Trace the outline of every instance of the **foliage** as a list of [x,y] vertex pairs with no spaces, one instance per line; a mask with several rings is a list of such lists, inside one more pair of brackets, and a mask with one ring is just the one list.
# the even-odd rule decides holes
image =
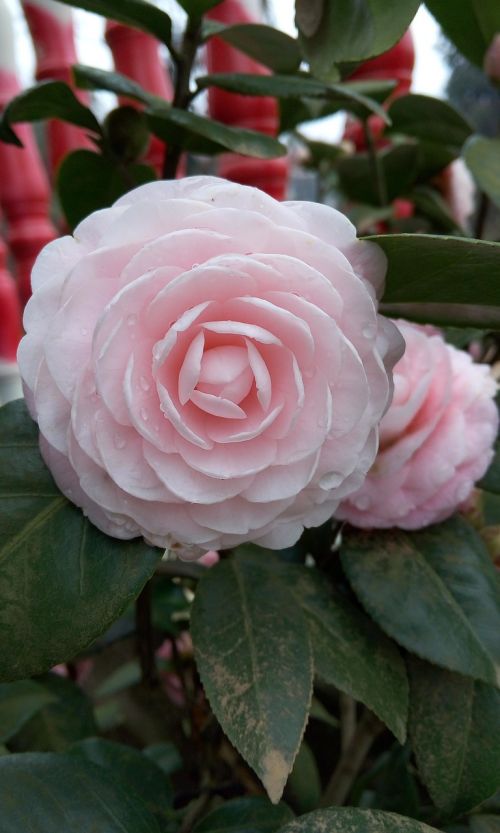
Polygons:
[[[97,531],[56,487],[39,451],[38,432],[21,400],[0,410],[0,798],[3,831],[103,830],[136,833],[336,833],[429,833],[436,828],[452,832],[497,833],[500,828],[500,600],[497,566],[500,547],[500,481],[498,452],[470,512],[420,531],[339,529],[333,522],[307,531],[293,548],[275,553],[249,545],[225,553],[213,568],[168,559],[141,540],[120,542]],[[453,213],[442,184],[451,162],[464,158],[485,198],[500,205],[500,139],[476,136],[467,119],[446,102],[420,95],[393,96],[393,81],[349,81],[354,65],[395,45],[419,8],[419,0],[296,0],[297,38],[263,24],[222,25],[204,16],[219,0],[179,0],[189,19],[180,46],[173,37],[169,15],[144,0],[61,0],[144,30],[167,47],[176,73],[175,103],[165,102],[122,75],[82,65],[74,67],[74,82],[82,89],[111,91],[135,104],[118,107],[101,124],[64,82],[46,81],[17,96],[3,111],[0,140],[19,145],[15,124],[57,118],[85,129],[96,147],[71,153],[58,169],[57,194],[69,227],[157,174],[143,160],[152,135],[166,144],[164,174],[175,176],[182,153],[208,156],[229,151],[263,160],[281,156],[295,143],[306,154],[305,166],[316,173],[321,200],[340,202],[359,228],[382,248],[389,262],[382,312],[448,328],[449,337],[464,347],[471,342],[498,361],[500,243],[470,237],[471,228]],[[478,65],[500,24],[496,0],[429,0],[426,4],[462,54]],[[220,124],[192,109],[198,95],[215,88],[248,96],[273,97],[280,103],[281,138]],[[217,73],[192,77],[196,51],[215,36],[270,68],[270,74]],[[348,113],[357,131],[357,143],[312,142],[304,128],[312,119],[340,111]],[[485,231],[480,211],[474,218],[478,238]]]

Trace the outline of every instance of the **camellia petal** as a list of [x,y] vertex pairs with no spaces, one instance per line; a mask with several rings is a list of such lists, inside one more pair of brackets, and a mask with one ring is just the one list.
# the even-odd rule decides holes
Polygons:
[[[383,280],[384,255],[374,244],[357,241],[353,225],[333,208],[305,203],[279,203],[260,191],[211,177],[196,177],[144,185],[80,223],[73,237],[48,245],[34,268],[32,297],[25,312],[26,335],[19,349],[19,362],[32,414],[38,419],[44,456],[62,490],[106,533],[124,539],[140,535],[154,545],[170,548],[188,558],[251,540],[275,548],[295,543],[305,525],[319,525],[329,518],[341,500],[359,488],[377,452],[377,426],[390,401],[392,364],[400,357],[402,342],[394,325],[377,315],[375,299]],[[401,414],[412,415],[398,380]],[[471,480],[471,467],[462,460],[463,480]],[[481,411],[481,433],[487,437],[487,419]],[[408,507],[415,498],[407,482]]]

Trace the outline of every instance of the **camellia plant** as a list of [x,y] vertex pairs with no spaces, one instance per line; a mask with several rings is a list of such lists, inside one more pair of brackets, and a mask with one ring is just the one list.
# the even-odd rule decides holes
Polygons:
[[[499,200],[500,139],[475,135],[466,118],[444,101],[394,90],[397,79],[362,77],[365,62],[390,50],[403,37],[421,3],[417,0],[296,1],[297,38],[260,23],[233,23],[218,14],[231,0],[180,0],[186,26],[177,38],[167,13],[146,0],[60,0],[151,35],[168,50],[174,80],[170,102],[124,75],[76,64],[71,82],[47,79],[10,100],[0,122],[2,142],[20,145],[17,123],[55,119],[82,129],[87,144],[58,161],[56,195],[69,233],[48,244],[35,260],[18,359],[25,396],[0,408],[0,832],[279,833],[498,833],[500,829],[500,464],[497,451],[497,387],[500,322],[500,242],[482,238]],[[226,174],[242,171],[241,159],[270,160],[285,156],[291,135],[307,146],[309,165],[321,172],[323,202],[277,200],[264,191],[216,176],[185,176],[192,159],[223,154]],[[458,50],[497,80],[498,0],[426,3]],[[198,96],[205,91],[237,95],[233,102],[269,100],[282,121],[279,136],[203,116]],[[444,184],[456,159],[467,166],[481,194],[470,228],[454,214]],[[347,111],[358,140],[337,146],[308,141],[301,125],[337,111]],[[214,54],[230,46],[260,65],[259,72],[194,72],[206,43]],[[100,122],[72,86],[112,92],[127,99]],[[367,238],[331,204],[334,195]]]

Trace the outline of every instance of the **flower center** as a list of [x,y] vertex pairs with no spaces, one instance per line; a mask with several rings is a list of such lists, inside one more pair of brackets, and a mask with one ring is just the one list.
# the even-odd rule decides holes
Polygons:
[[202,392],[225,398],[237,404],[241,402],[249,393],[253,383],[254,377],[249,364],[247,348],[238,346],[225,345],[212,348],[206,351],[203,355],[196,389]]

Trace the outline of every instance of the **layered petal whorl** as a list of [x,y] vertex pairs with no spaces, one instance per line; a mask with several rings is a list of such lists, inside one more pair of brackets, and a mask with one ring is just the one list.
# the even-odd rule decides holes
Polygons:
[[433,330],[403,321],[396,321],[406,343],[405,354],[394,369],[394,398],[380,425],[380,448],[374,465],[360,489],[341,504],[335,516],[359,527],[417,529],[446,519],[470,497],[474,485],[485,473],[493,457],[493,446],[498,432],[498,413],[494,398],[497,387],[488,365],[475,364],[468,353],[446,344],[441,335]]
[[141,535],[157,546],[182,548],[183,555],[230,547],[249,540],[278,549],[294,544],[304,527],[323,523],[342,499],[360,485],[377,452],[377,426],[390,401],[390,371],[403,346],[396,327],[377,316],[376,297],[384,281],[384,254],[373,244],[356,240],[354,227],[334,209],[307,203],[279,203],[259,191],[208,176],[144,185],[120,199],[114,206],[89,216],[70,236],[50,244],[40,256],[33,273],[33,295],[25,314],[26,335],[20,346],[19,360],[29,406],[41,429],[42,452],[60,487],[105,532],[123,539]]

